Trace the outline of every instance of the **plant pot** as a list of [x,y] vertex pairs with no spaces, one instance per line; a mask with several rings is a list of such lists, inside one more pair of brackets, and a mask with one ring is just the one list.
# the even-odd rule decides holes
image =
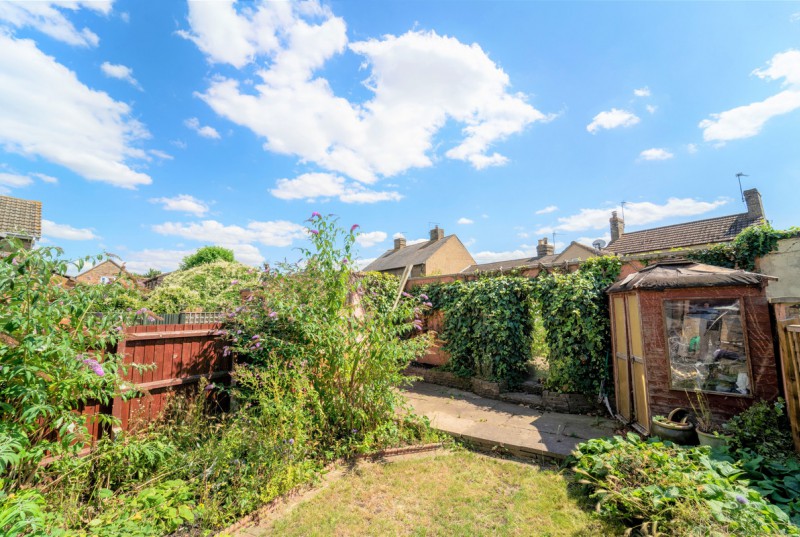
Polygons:
[[695,424],[670,421],[659,421],[651,420],[651,435],[657,436],[663,440],[667,440],[677,444],[686,445],[697,445],[698,441],[694,425]]
[[715,448],[727,446],[731,438],[731,435],[715,434],[697,430],[697,434],[699,445]]

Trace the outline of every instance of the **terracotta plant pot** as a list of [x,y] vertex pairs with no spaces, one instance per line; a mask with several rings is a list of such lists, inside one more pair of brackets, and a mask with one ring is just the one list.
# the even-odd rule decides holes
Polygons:
[[716,435],[715,434],[697,430],[697,434],[699,445],[712,447],[713,448],[727,446],[731,438],[731,435],[724,435],[720,434]]

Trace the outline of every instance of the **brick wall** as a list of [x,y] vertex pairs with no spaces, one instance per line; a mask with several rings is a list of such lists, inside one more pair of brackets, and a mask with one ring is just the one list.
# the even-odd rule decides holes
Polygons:
[[110,261],[106,261],[86,271],[75,278],[79,283],[94,284],[98,284],[103,283],[101,279],[103,277],[115,279],[119,277],[122,271],[120,267]]

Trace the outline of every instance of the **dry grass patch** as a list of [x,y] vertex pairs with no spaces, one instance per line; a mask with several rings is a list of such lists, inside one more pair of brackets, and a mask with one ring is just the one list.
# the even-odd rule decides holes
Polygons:
[[250,529],[248,535],[309,536],[417,535],[434,536],[518,535],[523,536],[580,536],[613,535],[620,532],[598,520],[578,504],[580,500],[568,495],[568,480],[557,472],[519,463],[461,451],[382,463],[360,464],[317,494],[257,530]]

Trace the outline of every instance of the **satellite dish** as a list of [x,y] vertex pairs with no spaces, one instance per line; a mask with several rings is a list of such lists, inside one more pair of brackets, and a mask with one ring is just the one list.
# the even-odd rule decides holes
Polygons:
[[592,244],[594,248],[599,250],[603,249],[606,245],[605,241],[601,239],[596,239]]

